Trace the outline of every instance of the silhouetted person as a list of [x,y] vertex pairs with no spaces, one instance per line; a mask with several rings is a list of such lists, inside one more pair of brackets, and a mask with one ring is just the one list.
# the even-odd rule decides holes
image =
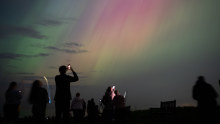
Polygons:
[[219,87],[220,85],[220,79],[219,81]]
[[43,85],[41,81],[37,80],[35,80],[32,85],[31,92],[30,91],[29,101],[31,105],[32,103],[32,111],[33,119],[34,123],[38,124],[39,123],[43,123],[45,118],[46,109],[46,105],[48,102],[49,101],[48,94],[47,90],[41,86]]
[[113,100],[113,104],[115,112],[114,114],[115,116],[116,122],[121,124],[124,123],[125,119],[126,112],[125,114],[126,110],[125,112],[125,100],[124,96],[120,95],[118,91],[116,89],[115,94],[115,96]]
[[199,76],[197,81],[193,88],[193,97],[196,101],[197,100],[198,105],[199,115],[201,123],[214,123],[215,120],[217,115],[217,103],[216,99],[218,95],[217,94],[215,90],[210,84],[206,83],[206,82],[203,76]]
[[85,111],[84,113],[85,107],[85,101],[80,97],[80,93],[76,93],[76,97],[74,97],[72,101],[71,108],[73,111],[74,116],[75,120],[76,123],[80,123],[82,120],[84,116]]
[[115,94],[115,96],[113,100],[113,104],[115,108],[124,108],[125,106],[125,100],[124,96],[120,95],[120,94],[116,89]]
[[106,90],[105,94],[102,99],[102,102],[104,106],[103,114],[102,115],[105,121],[105,123],[110,123],[112,122],[113,114],[113,107],[112,92],[112,87],[108,87]]
[[[56,120],[57,124],[58,122],[59,124],[62,117],[62,115],[65,122],[66,123],[68,123],[69,119],[70,105],[71,95],[70,88],[70,84],[71,82],[75,82],[79,80],[77,75],[72,68],[72,67],[60,66],[59,70],[60,74],[55,77],[56,88],[55,99],[54,97],[55,102]],[[71,70],[74,76],[74,77],[67,75],[66,74],[67,70]]]
[[11,82],[8,89],[7,90],[5,94],[5,97],[6,101],[4,105],[4,116],[6,120],[7,123],[12,124],[16,121],[19,115],[20,104],[21,102],[22,95],[21,91],[17,90],[17,83],[15,82]]
[[98,113],[99,115],[98,105],[96,105],[93,98],[90,100],[88,100],[87,109],[89,123],[91,123],[92,124],[97,122],[99,116]]

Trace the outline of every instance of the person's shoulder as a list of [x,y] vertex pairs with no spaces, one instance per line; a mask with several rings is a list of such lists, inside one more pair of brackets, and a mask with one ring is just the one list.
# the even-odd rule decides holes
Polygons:
[[75,102],[80,100],[76,97],[74,97],[72,101]]
[[57,78],[61,76],[62,75],[56,75],[55,78]]
[[55,80],[61,80],[65,79],[67,75],[56,75],[55,78]]
[[209,88],[213,88],[211,84],[207,83],[204,83],[204,87]]
[[60,79],[60,75],[56,75],[55,78],[56,81],[59,77]]

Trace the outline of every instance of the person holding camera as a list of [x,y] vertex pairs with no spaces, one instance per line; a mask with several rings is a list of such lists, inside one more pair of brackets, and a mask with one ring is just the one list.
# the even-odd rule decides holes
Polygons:
[[[66,66],[62,65],[64,66],[60,66],[59,69],[60,75],[58,75],[55,77],[56,89],[54,100],[55,100],[55,106],[56,122],[59,123],[61,123],[60,122],[62,115],[65,122],[66,123],[68,123],[69,119],[70,103],[71,98],[70,85],[71,82],[75,82],[79,80],[78,76],[75,71],[74,71],[70,65]],[[68,70],[72,71],[73,76],[66,75],[66,73]]]

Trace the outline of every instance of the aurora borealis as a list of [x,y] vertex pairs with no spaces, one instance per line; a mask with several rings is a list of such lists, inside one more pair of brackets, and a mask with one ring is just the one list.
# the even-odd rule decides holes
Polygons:
[[[30,87],[33,80],[39,79],[44,82],[43,76],[47,77],[52,88],[51,91],[52,99],[54,92],[54,78],[58,73],[59,66],[64,65],[71,64],[80,77],[80,81],[72,84],[72,97],[78,91],[87,100],[91,98],[95,98],[97,103],[104,93],[106,88],[110,85],[115,85],[121,94],[127,91],[127,104],[132,106],[135,109],[142,109],[159,106],[160,101],[176,99],[178,106],[191,105],[195,105],[195,101],[192,98],[191,92],[198,75],[205,75],[207,82],[211,83],[220,95],[218,81],[220,78],[220,70],[219,66],[220,60],[220,30],[219,1],[213,0],[104,0],[39,0],[35,1],[25,0],[16,1],[8,0],[0,2],[0,13],[1,17],[0,22],[0,84],[1,88],[0,95],[1,100],[0,107],[4,104],[4,93],[10,81],[17,81],[24,90],[24,97],[22,103],[23,111],[32,111],[25,108]],[[53,109],[50,105],[47,109]]]

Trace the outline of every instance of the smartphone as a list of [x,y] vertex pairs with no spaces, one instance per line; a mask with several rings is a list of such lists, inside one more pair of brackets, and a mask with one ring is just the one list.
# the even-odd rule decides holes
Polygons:
[[69,69],[71,68],[70,64],[68,64],[67,69],[71,70]]
[[111,86],[113,87],[111,88],[115,90],[115,86]]

